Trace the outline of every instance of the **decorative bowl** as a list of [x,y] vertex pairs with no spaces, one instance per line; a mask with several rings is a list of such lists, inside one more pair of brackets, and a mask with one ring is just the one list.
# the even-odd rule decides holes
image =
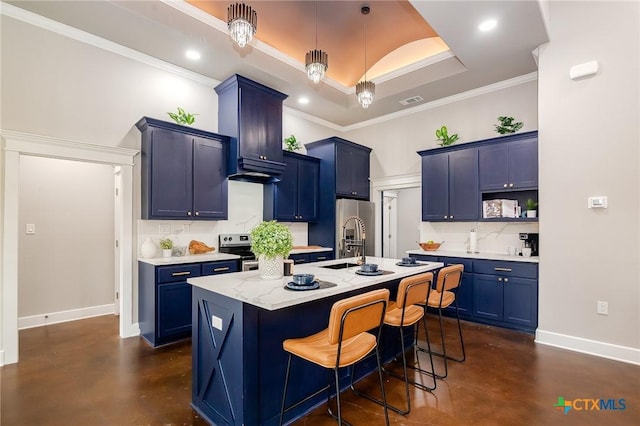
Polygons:
[[419,244],[422,249],[422,250],[429,251],[433,251],[438,250],[442,243],[437,243],[433,242],[435,243],[419,243]]
[[407,264],[412,264],[416,263],[416,259],[412,257],[403,257],[402,259],[402,263]]
[[364,272],[371,272],[371,273],[379,271],[378,270],[378,265],[376,264],[362,264],[361,266],[361,270]]
[[315,276],[312,274],[293,274],[292,279],[293,283],[297,285],[311,285],[314,281]]

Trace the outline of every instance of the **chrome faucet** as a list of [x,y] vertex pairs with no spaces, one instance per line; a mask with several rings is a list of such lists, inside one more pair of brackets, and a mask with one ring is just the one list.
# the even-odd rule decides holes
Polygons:
[[[349,246],[361,246],[361,258],[356,262],[361,265],[366,263],[365,248],[366,237],[365,233],[366,233],[364,221],[360,217],[356,216],[351,216],[347,218],[342,227],[342,240],[341,242],[343,245],[342,251],[344,252],[348,251]],[[347,244],[346,231],[346,226],[350,220],[353,220],[356,225],[356,232],[354,236],[355,241],[351,244]],[[357,240],[360,243],[356,243]]]

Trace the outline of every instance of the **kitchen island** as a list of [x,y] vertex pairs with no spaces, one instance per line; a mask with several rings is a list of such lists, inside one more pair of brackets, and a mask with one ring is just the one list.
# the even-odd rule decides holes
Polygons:
[[[256,270],[216,276],[193,278],[186,280],[193,286],[192,321],[192,349],[193,359],[192,406],[212,424],[248,425],[274,425],[278,422],[287,356],[281,345],[285,339],[306,336],[326,328],[331,307],[338,300],[379,288],[389,288],[393,300],[399,282],[402,278],[440,268],[444,264],[436,262],[423,262],[417,267],[396,266],[398,260],[367,257],[368,263],[377,263],[384,274],[376,276],[363,276],[356,274],[357,266],[340,269],[329,268],[349,262],[356,263],[354,258],[328,261],[296,266],[296,273],[312,273],[321,282],[318,290],[296,291],[285,288],[291,277],[273,281],[263,281]],[[288,400],[296,401],[326,386],[329,375],[323,368],[299,360],[292,365],[293,373],[289,383]],[[389,359],[402,350],[396,333],[388,334],[383,332],[381,347],[383,360]],[[286,414],[286,421],[300,417],[326,400],[326,395],[322,394]],[[358,378],[375,369],[375,359],[371,358],[359,367]],[[342,371],[340,384],[347,385],[349,381],[349,371]]]

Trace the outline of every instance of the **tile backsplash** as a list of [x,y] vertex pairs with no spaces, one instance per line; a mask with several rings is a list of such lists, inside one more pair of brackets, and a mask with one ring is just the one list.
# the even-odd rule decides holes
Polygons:
[[[138,220],[137,226],[138,238],[138,255],[140,255],[140,245],[149,236],[157,245],[162,237],[169,236],[173,240],[176,246],[187,246],[191,240],[201,241],[210,246],[218,248],[218,235],[229,233],[249,233],[253,227],[262,221],[263,209],[263,188],[261,184],[234,181],[229,181],[228,220],[218,221],[190,221],[162,220]],[[289,227],[293,235],[295,245],[303,246],[308,244],[307,229],[307,223],[283,223]]]
[[421,222],[420,229],[421,242],[432,240],[438,242],[444,241],[442,250],[463,251],[468,251],[470,231],[475,228],[477,239],[477,250],[481,253],[495,253],[506,254],[509,247],[517,247],[521,249],[523,245],[519,238],[519,233],[524,232],[539,233],[539,223],[489,222],[456,222],[452,223],[442,222]]

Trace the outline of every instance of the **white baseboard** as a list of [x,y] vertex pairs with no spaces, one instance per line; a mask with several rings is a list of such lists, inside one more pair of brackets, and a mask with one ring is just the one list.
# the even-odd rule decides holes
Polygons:
[[78,320],[93,317],[110,314],[114,314],[114,304],[108,304],[106,305],[96,306],[44,314],[18,318],[18,329],[20,330],[43,326],[59,323]]
[[123,338],[138,336],[140,336],[140,330],[139,323],[136,323],[132,324],[125,330],[124,335],[120,336]]
[[578,352],[633,364],[640,365],[640,348],[635,348],[623,346],[572,336],[537,329],[535,342],[538,343]]

